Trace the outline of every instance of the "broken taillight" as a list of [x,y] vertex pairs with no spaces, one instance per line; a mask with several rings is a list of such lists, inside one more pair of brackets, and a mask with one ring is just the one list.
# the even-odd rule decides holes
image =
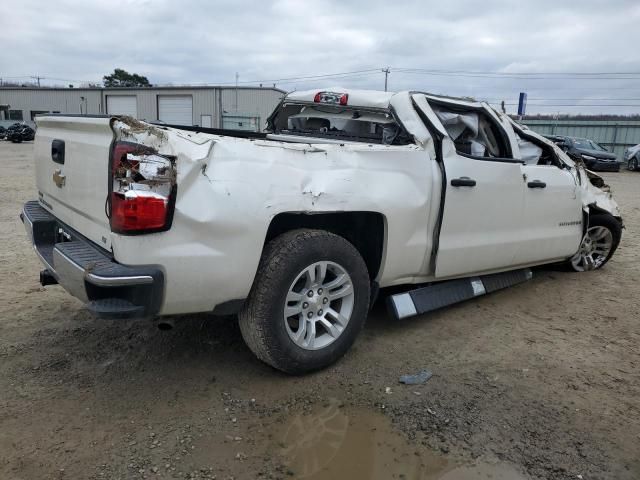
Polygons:
[[175,158],[161,155],[144,146],[126,142],[117,142],[113,149],[111,163],[110,225],[113,232],[126,234],[155,232],[169,229],[171,224],[176,191],[175,178]]

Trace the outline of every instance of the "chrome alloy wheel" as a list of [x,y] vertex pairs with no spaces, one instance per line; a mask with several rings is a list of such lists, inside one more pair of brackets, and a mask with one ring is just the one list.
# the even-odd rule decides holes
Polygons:
[[608,228],[601,226],[595,226],[589,228],[584,236],[578,252],[572,257],[571,262],[574,269],[578,271],[586,271],[596,269],[603,265],[610,253],[613,245],[613,237],[612,233]]
[[300,272],[289,288],[284,305],[284,321],[287,332],[296,345],[306,350],[316,350],[324,348],[331,344],[342,334],[350,319],[354,306],[354,289],[352,279],[343,267],[336,263],[328,261],[321,261],[312,264]]

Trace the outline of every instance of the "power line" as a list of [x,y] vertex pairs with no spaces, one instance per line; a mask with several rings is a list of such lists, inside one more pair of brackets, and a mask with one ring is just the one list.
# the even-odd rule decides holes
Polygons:
[[[312,75],[304,75],[267,79],[245,80],[237,83],[242,84],[277,83],[288,83],[349,77],[374,75],[381,72],[385,74],[386,81],[390,73],[453,77],[484,78],[498,79],[502,78],[532,80],[559,80],[563,79],[584,80],[639,80],[640,72],[631,71],[623,72],[511,72],[489,71],[457,70],[425,69],[419,68],[386,67],[352,71]],[[50,76],[39,76],[44,80],[65,81],[83,83],[96,83],[96,81],[62,78]],[[185,86],[194,85],[221,85],[234,84],[235,82],[204,83],[180,84]],[[4,76],[5,79],[34,78],[34,75],[21,75],[19,76]]]
[[[411,74],[431,76],[458,77],[485,79],[521,79],[530,81],[547,80],[564,80],[568,79],[575,80],[590,80],[594,81],[607,80],[638,80],[640,73],[630,73],[625,76],[600,76],[605,74],[604,72],[600,75],[585,76],[572,74],[557,74],[557,76],[540,76],[517,74],[477,73],[460,73],[437,71],[428,71],[404,69],[393,69],[393,73]],[[606,75],[619,75],[615,73],[606,73]]]
[[[357,78],[369,77],[373,75],[378,75],[380,74],[379,70],[374,72],[365,73],[357,74],[351,74],[338,76],[334,76],[326,78],[326,80],[352,79]],[[280,82],[272,82],[275,83],[281,84],[301,83],[305,83],[314,82],[323,79],[306,79],[302,80],[292,80]],[[251,82],[254,84],[257,82]]]
[[[267,84],[271,83],[276,84],[303,83],[311,81],[350,78],[357,78],[380,74],[380,69],[369,69],[356,71],[335,73],[320,75],[305,76],[268,79],[246,80],[237,82],[240,84],[247,85]],[[232,82],[210,82],[184,83],[176,84],[176,86],[214,86],[235,85],[236,81]],[[168,84],[155,83],[154,85],[160,86]]]
[[[640,108],[640,104],[582,104],[578,103],[556,104],[534,104],[527,102],[527,107],[636,107]],[[506,106],[515,106],[520,105],[517,103],[505,103]],[[499,102],[487,102],[495,105]]]
[[446,74],[463,75],[467,74],[472,75],[486,75],[503,76],[507,75],[530,76],[589,76],[614,75],[640,75],[640,71],[619,72],[611,71],[587,72],[518,72],[496,71],[462,70],[429,69],[419,68],[412,68],[394,67],[394,71],[417,72],[440,74]]
[[619,72],[611,71],[586,72],[582,71],[566,72],[516,72],[494,71],[468,70],[429,69],[408,67],[409,68],[398,67],[394,67],[394,70],[406,70],[430,72],[449,73],[489,74],[500,75],[506,74],[513,75],[607,75],[611,74],[620,75],[640,75],[640,71]]
[[323,79],[333,77],[338,77],[356,74],[366,74],[379,73],[381,69],[372,69],[344,72],[316,75],[299,76],[295,77],[289,77],[273,79],[255,80],[244,81],[239,83],[280,83],[292,81]]
[[[640,101],[640,98],[590,98],[586,97],[582,98],[535,98],[529,97],[527,102],[534,101],[581,101],[585,100],[590,101]],[[503,98],[496,98],[490,97],[485,99],[488,101],[501,101]]]
[[[605,107],[636,107],[640,108],[640,104],[636,104],[632,105],[628,104],[531,104],[527,103],[527,106],[544,107]],[[515,106],[519,104],[515,103],[507,103],[506,105],[511,106]]]

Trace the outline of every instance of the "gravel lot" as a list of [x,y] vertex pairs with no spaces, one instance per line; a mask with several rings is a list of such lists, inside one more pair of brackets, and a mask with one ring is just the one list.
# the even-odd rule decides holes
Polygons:
[[[578,274],[538,268],[531,282],[442,311],[401,322],[390,321],[381,303],[375,307],[362,335],[350,353],[334,367],[306,377],[287,377],[258,362],[243,344],[235,319],[195,315],[176,318],[176,329],[161,333],[151,321],[98,321],[88,315],[81,304],[56,286],[41,288],[37,280],[41,266],[26,239],[18,214],[24,201],[35,198],[33,145],[0,142],[0,276],[3,288],[0,303],[0,479],[161,478],[327,478],[522,479],[640,479],[640,259],[640,172],[604,174],[623,209],[626,226],[620,250],[602,271]],[[398,384],[399,375],[431,369],[435,376],[423,386],[411,387]]]

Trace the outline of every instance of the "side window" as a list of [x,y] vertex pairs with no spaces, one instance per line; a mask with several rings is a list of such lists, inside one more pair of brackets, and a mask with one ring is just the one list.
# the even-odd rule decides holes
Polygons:
[[560,167],[561,163],[553,149],[549,146],[542,142],[537,141],[536,137],[527,136],[526,133],[522,133],[516,129],[515,130],[517,141],[519,148],[522,161],[527,165],[544,165]]
[[23,121],[23,111],[21,110],[9,110],[9,118],[10,120]]
[[457,152],[463,155],[483,159],[497,158],[501,159],[512,158],[506,140],[503,136],[499,126],[482,110],[469,110],[449,108],[438,105],[432,105],[433,110],[454,143]]

